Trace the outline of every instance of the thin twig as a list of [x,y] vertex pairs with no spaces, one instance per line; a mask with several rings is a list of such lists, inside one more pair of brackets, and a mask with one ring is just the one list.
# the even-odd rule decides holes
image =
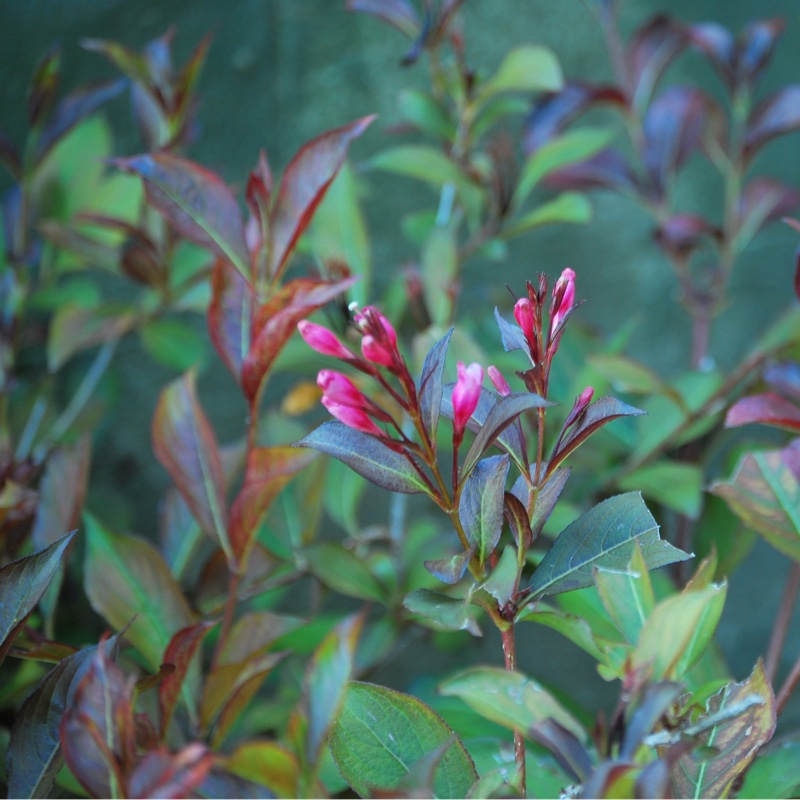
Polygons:
[[780,716],[800,680],[800,657],[798,657],[789,674],[778,692],[776,699],[776,716]]
[[788,630],[800,589],[800,563],[792,562],[786,581],[780,607],[774,622],[765,662],[765,672],[768,682],[774,683]]

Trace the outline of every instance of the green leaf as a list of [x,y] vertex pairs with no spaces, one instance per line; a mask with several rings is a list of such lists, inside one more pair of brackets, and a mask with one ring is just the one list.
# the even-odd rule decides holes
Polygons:
[[304,552],[309,571],[323,583],[341,594],[367,600],[376,600],[381,602],[385,600],[386,592],[377,579],[353,552],[336,543],[323,542],[309,547]]
[[502,92],[515,91],[527,92],[534,91],[545,91],[558,92],[563,86],[563,76],[559,63],[552,51],[541,46],[523,45],[508,52],[496,71],[478,90],[478,103],[484,102],[492,96]]
[[638,666],[651,665],[654,680],[681,679],[687,671],[701,656],[710,643],[722,612],[728,586],[724,583],[711,584],[704,589],[693,591],[688,588],[678,595],[659,602],[642,627],[633,657],[634,664]]
[[692,519],[697,519],[702,509],[702,495],[703,473],[698,465],[662,460],[654,464],[643,466],[627,475],[618,482],[621,489],[628,490],[639,490],[646,497]]
[[496,565],[488,579],[482,588],[496,599],[500,607],[505,606],[516,591],[520,570],[517,560],[517,551],[515,547],[507,544]]
[[459,697],[485,718],[526,735],[535,724],[553,719],[566,728],[580,740],[585,742],[586,736],[584,728],[568,711],[537,682],[521,673],[508,671],[498,667],[475,667],[462,672],[442,683],[438,690],[445,695]]
[[517,622],[528,621],[539,623],[558,632],[595,658],[599,663],[604,663],[605,659],[604,651],[595,639],[592,628],[587,620],[580,616],[563,612],[540,603],[533,603],[522,609],[517,617]]
[[223,762],[226,771],[264,787],[273,792],[279,797],[289,797],[296,796],[300,771],[296,756],[275,742],[263,740],[251,740],[241,744],[228,756],[218,756]]
[[433,229],[426,242],[422,252],[421,261],[425,301],[433,324],[444,326],[450,318],[455,296],[453,283],[457,280],[459,263],[458,251],[453,228],[438,226]]
[[692,557],[659,538],[658,526],[638,493],[628,493],[610,498],[595,506],[570,525],[562,532],[535,571],[528,593],[532,599],[589,586],[593,583],[593,567],[600,567],[625,571],[638,541],[648,570]]
[[800,788],[800,774],[796,768],[800,760],[800,739],[796,737],[780,740],[766,749],[759,751],[758,755],[746,773],[743,785],[736,795],[740,800],[756,800],[760,798],[789,798],[796,797]]
[[582,194],[575,192],[563,192],[554,199],[540,205],[503,229],[502,234],[503,239],[512,238],[541,226],[557,223],[586,223],[590,221],[592,216],[592,208],[587,198]]
[[63,763],[60,729],[64,711],[70,703],[76,687],[85,673],[96,647],[81,650],[58,663],[43,679],[22,705],[14,719],[7,755],[9,796],[19,798],[49,797],[55,777]]
[[458,598],[425,589],[417,589],[407,595],[403,602],[404,607],[410,612],[423,618],[425,623],[436,630],[467,630],[475,636],[482,636],[481,632],[474,618],[475,609],[470,605],[470,597]]
[[47,351],[48,368],[52,372],[56,372],[77,353],[103,343],[120,338],[131,329],[135,321],[133,314],[123,310],[82,308],[68,305],[58,309],[51,323],[48,336]]
[[363,477],[382,488],[395,492],[407,493],[428,492],[427,487],[416,471],[404,456],[391,449],[374,437],[351,428],[337,421],[332,421],[323,424],[294,445],[311,448],[337,458]]
[[13,640],[42,597],[59,568],[63,554],[75,534],[74,530],[45,549],[7,564],[0,571],[0,663],[3,660]]
[[546,142],[533,153],[524,164],[512,201],[513,206],[518,208],[543,177],[553,171],[588,158],[605,147],[613,137],[614,133],[611,129],[583,128],[566,132]]
[[421,91],[410,89],[406,89],[400,92],[398,99],[398,108],[401,115],[404,119],[432,136],[436,136],[446,141],[452,141],[456,135],[456,126],[439,104],[429,95]]
[[438,149],[429,146],[409,145],[387,149],[370,158],[367,165],[371,168],[411,177],[440,187],[449,183],[458,186],[470,185],[470,181],[458,165]]
[[725,500],[736,515],[749,527],[757,531],[774,547],[796,561],[800,561],[800,485],[789,465],[793,452],[793,447],[781,450],[747,453],[740,460],[730,481],[719,481],[712,484],[711,491]]
[[[771,739],[776,725],[775,701],[772,689],[760,659],[750,677],[742,683],[731,683],[708,701],[706,713],[697,720],[698,724],[720,717],[720,721],[708,728],[695,739],[697,747],[703,748],[703,754],[691,752],[680,757],[670,771],[675,793],[678,797],[695,798],[707,798],[726,797],[734,781],[748,766],[762,745]],[[745,706],[754,697],[761,701],[735,714],[737,707]],[[735,715],[726,718],[725,712]]]
[[396,788],[417,763],[446,743],[451,742],[440,761],[433,780],[434,798],[465,797],[477,778],[474,765],[463,745],[453,732],[434,711],[414,697],[372,684],[353,682],[349,687],[342,712],[331,733],[330,744],[334,759],[342,775],[359,795],[368,796],[375,790],[391,791]]
[[154,361],[181,372],[205,363],[208,353],[205,336],[201,336],[196,327],[176,319],[154,319],[145,324],[140,331],[142,345]]
[[479,562],[481,566],[493,553],[501,535],[503,524],[503,504],[506,479],[511,461],[507,455],[489,457],[479,461],[462,485],[459,506],[459,517],[465,533],[470,544],[475,546]]
[[143,656],[148,666],[155,672],[160,665],[165,651],[175,633],[195,622],[188,605],[162,557],[154,547],[144,540],[130,535],[111,533],[90,515],[85,515],[87,546],[84,583],[86,594],[93,608],[117,631],[128,626],[125,636]]

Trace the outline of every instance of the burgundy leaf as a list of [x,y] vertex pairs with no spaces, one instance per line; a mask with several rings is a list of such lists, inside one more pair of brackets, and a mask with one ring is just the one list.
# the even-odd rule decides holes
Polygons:
[[619,89],[611,85],[596,85],[569,81],[560,92],[554,93],[545,93],[533,107],[524,123],[523,146],[527,156],[563,130],[567,124],[592,106],[599,103],[609,103],[622,107],[628,105],[625,96]]
[[464,481],[461,490],[458,512],[464,531],[471,546],[475,547],[478,560],[481,565],[495,552],[502,531],[504,515],[504,488],[510,464],[508,455],[488,457],[477,462]]
[[727,86],[732,89],[735,84],[735,64],[737,52],[737,47],[733,35],[723,26],[714,22],[707,22],[689,26],[687,30],[691,44],[708,58]]
[[552,172],[546,177],[544,182],[548,187],[561,190],[600,188],[613,189],[622,192],[636,192],[639,188],[637,179],[632,173],[625,158],[616,150],[606,149],[584,161]]
[[464,575],[470,560],[474,554],[475,550],[475,545],[469,549],[461,552],[456,555],[449,558],[437,560],[428,560],[424,561],[425,568],[435,577],[442,582],[451,585],[456,584]]
[[737,49],[737,78],[751,85],[755,84],[770,60],[777,40],[785,28],[785,22],[781,17],[754,21],[745,28],[740,36]]
[[21,160],[18,152],[13,143],[4,131],[0,130],[0,163],[4,164],[13,178],[18,179],[21,177]]
[[746,160],[751,159],[769,140],[786,133],[800,129],[800,84],[793,84],[782,88],[767,97],[753,110],[748,121],[745,136],[744,156]]
[[643,125],[646,146],[644,161],[653,186],[660,195],[676,173],[694,151],[701,145],[707,119],[708,102],[705,95],[698,90],[680,86],[670,86],[660,94],[648,109]]
[[281,274],[299,238],[308,225],[314,212],[345,160],[350,143],[362,134],[375,118],[369,115],[341,128],[327,131],[302,147],[293,158],[285,170],[270,218],[270,248],[268,270],[271,277],[276,278]]
[[61,726],[61,740],[64,757],[71,771],[84,788],[94,797],[112,797],[112,787],[118,792],[124,785],[124,776],[134,763],[136,742],[136,729],[132,704],[133,684],[111,660],[107,652],[108,642],[98,647],[87,672],[76,689],[72,702],[65,712]]
[[171,477],[202,529],[223,548],[228,556],[232,557],[227,536],[227,518],[222,463],[213,430],[197,399],[194,372],[189,372],[165,388],[161,393],[153,419],[152,432],[154,453]]
[[688,44],[687,32],[684,26],[668,16],[662,14],[656,16],[637,30],[629,46],[628,57],[633,79],[633,105],[637,108],[644,108],[652,94],[658,81],[668,66],[674,59]]
[[697,248],[705,237],[719,239],[722,234],[720,229],[708,222],[705,218],[691,214],[675,214],[669,218],[656,230],[654,235],[657,242],[666,252],[679,259],[683,259],[690,255],[693,250]]
[[273,179],[265,151],[261,150],[256,168],[250,172],[246,188],[245,199],[251,213],[261,224],[262,237],[264,234],[264,227],[267,223],[268,219],[273,186]]
[[92,114],[104,104],[118,95],[125,87],[125,81],[106,82],[75,91],[59,102],[50,121],[44,129],[36,145],[36,159],[39,163],[55,144],[79,122]]
[[796,433],[800,432],[800,408],[777,394],[769,392],[743,398],[738,401],[728,410],[725,421],[725,427],[736,427],[752,423],[760,423],[786,429]]
[[162,666],[171,665],[175,668],[159,683],[160,736],[164,740],[187,673],[195,653],[207,634],[217,623],[209,621],[204,621],[180,630],[173,635],[164,653]]
[[546,475],[551,476],[555,469],[565,458],[582,444],[591,435],[610,421],[622,417],[643,415],[647,413],[612,397],[604,397],[589,406],[586,411],[574,424],[569,430],[563,433],[549,462]]
[[256,403],[265,379],[279,354],[291,336],[295,333],[297,323],[344,292],[357,281],[359,277],[352,277],[341,281],[329,282],[317,279],[303,278],[293,280],[281,287],[259,311],[252,329],[252,343],[241,369],[241,382],[246,398],[251,405]]
[[209,250],[232,263],[246,280],[251,280],[250,258],[245,241],[243,220],[237,202],[226,185],[214,174],[189,161],[168,153],[151,154],[113,161],[120,169],[143,178],[147,198],[167,219],[181,236]]
[[656,725],[680,694],[682,689],[681,684],[667,681],[663,681],[646,686],[633,712],[628,719],[620,752],[620,759],[633,759],[644,738],[653,731]]
[[555,506],[571,473],[571,468],[557,468],[549,473],[546,477],[544,484],[540,486],[534,505],[531,522],[532,533],[535,539],[541,533]]
[[412,4],[407,0],[347,0],[346,9],[350,11],[365,13],[376,17],[395,27],[410,37],[415,38],[420,31],[421,23],[418,15]]
[[583,782],[591,771],[591,759],[586,749],[572,732],[553,719],[547,719],[546,721],[533,725],[528,734],[528,738],[550,750],[556,760],[568,776],[577,783]]
[[176,754],[170,753],[165,747],[160,747],[145,754],[128,778],[127,797],[132,798],[163,799],[183,798],[196,796],[195,791],[203,782],[215,761],[215,756],[200,743],[193,743]]
[[534,538],[527,512],[522,502],[513,493],[504,492],[504,505],[503,509],[504,517],[509,526],[510,531],[516,545],[521,541],[526,551],[529,548]]
[[249,284],[237,270],[231,268],[225,259],[216,259],[214,266],[211,283],[212,295],[208,308],[207,319],[210,337],[217,351],[225,364],[240,384],[242,380],[242,368],[250,347],[252,335],[252,327],[257,308],[256,298]]
[[442,376],[449,344],[453,329],[451,328],[443,338],[433,345],[426,356],[420,377],[418,391],[421,416],[422,423],[430,435],[431,441],[435,441],[443,391]]
[[752,180],[744,187],[737,211],[737,220],[740,230],[746,228],[754,235],[764,224],[782,218],[800,204],[800,192],[774,179],[765,177],[760,177]]
[[261,522],[275,499],[287,483],[302,469],[314,459],[315,453],[287,446],[255,448],[249,451],[244,483],[232,507],[230,526],[231,545],[241,565],[246,565]]
[[46,118],[55,99],[58,87],[60,68],[60,52],[57,47],[53,47],[38,64],[35,70],[28,94],[28,114],[30,126],[34,129]]

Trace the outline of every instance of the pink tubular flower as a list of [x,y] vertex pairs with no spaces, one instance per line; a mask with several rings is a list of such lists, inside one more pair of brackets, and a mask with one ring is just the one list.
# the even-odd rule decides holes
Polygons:
[[510,394],[511,390],[509,385],[504,377],[494,365],[492,365],[487,368],[487,373],[493,385],[500,396],[506,396]]
[[373,335],[367,334],[362,339],[361,347],[364,358],[369,362],[386,367],[391,368],[395,363],[392,351],[379,342]]
[[534,311],[533,306],[529,298],[523,297],[516,302],[514,309],[514,316],[530,345],[535,341],[534,324]]
[[573,307],[575,300],[575,272],[570,268],[565,268],[555,285],[553,291],[553,308],[550,331],[551,338],[558,328],[567,312]]
[[354,354],[344,346],[332,332],[324,327],[306,320],[302,320],[298,324],[297,328],[305,342],[313,349],[321,354],[343,359],[354,359]]
[[473,363],[466,367],[463,362],[458,362],[457,367],[458,378],[452,392],[452,402],[454,413],[454,440],[460,441],[466,426],[467,422],[475,410],[479,401],[484,372],[482,367],[477,363]]
[[334,417],[347,426],[371,435],[384,436],[383,432],[372,420],[364,410],[352,406],[339,403],[327,396],[323,396],[321,402]]
[[318,373],[317,384],[323,392],[325,397],[329,400],[338,404],[363,409],[367,406],[366,399],[359,389],[355,386],[351,380],[341,373],[331,370],[324,369]]
[[397,340],[397,336],[395,331],[388,319],[384,316],[373,306],[366,306],[364,309],[355,314],[354,319],[357,325],[367,332],[369,332],[369,326],[377,324],[382,327],[392,346],[396,346]]

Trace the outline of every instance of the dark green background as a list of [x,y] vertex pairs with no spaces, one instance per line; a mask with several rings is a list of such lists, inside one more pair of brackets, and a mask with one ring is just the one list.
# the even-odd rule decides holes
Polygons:
[[[377,111],[381,119],[353,149],[359,159],[387,145],[382,128],[396,120],[395,99],[400,88],[425,85],[425,66],[402,70],[397,64],[408,43],[400,34],[370,18],[344,12],[344,0],[68,0],[6,0],[0,3],[0,58],[1,126],[18,142],[23,134],[26,83],[36,60],[55,41],[62,43],[65,87],[114,74],[100,56],[79,49],[83,37],[112,38],[138,48],[174,23],[178,64],[183,62],[202,35],[213,30],[214,41],[200,85],[202,137],[190,155],[241,186],[261,147],[266,148],[274,167],[280,170],[300,144],[325,129]],[[595,195],[595,221],[584,227],[554,227],[529,236],[512,248],[507,265],[470,262],[466,277],[466,313],[485,315],[491,311],[481,294],[488,271],[494,284],[516,284],[542,270],[555,274],[568,264],[578,272],[579,296],[588,298],[581,318],[609,334],[633,316],[640,320],[631,352],[671,376],[687,362],[688,330],[670,270],[651,243],[649,222],[635,206],[615,197]],[[468,56],[474,67],[491,71],[509,48],[528,41],[551,46],[568,75],[596,80],[609,76],[602,38],[580,0],[468,0],[465,9]],[[158,389],[174,375],[149,363],[134,342],[123,346],[119,389],[124,400],[113,438],[107,437],[95,459],[97,477],[120,492],[120,519],[148,534],[154,522],[156,497],[167,478],[150,456],[147,433]],[[714,327],[711,349],[722,366],[733,364],[755,334],[792,300],[793,251],[798,236],[783,225],[774,225],[758,237],[736,270],[730,305]],[[760,545],[733,580],[719,636],[737,678],[744,678],[765,646],[786,568],[785,560]],[[753,16],[783,15],[787,30],[760,92],[800,80],[800,11],[796,0],[756,2],[635,0],[624,5],[623,24],[628,32],[655,12],[669,12],[686,21],[717,20],[736,30]],[[403,179],[374,175],[366,203],[378,280],[417,254],[399,233],[399,217],[423,203],[431,205],[431,195]],[[573,647],[551,649],[552,637],[541,633],[541,645],[523,649],[520,668],[574,689],[579,700],[588,701],[602,685],[588,662]],[[201,394],[224,438],[241,430],[243,409],[224,370],[208,370],[201,379]],[[792,184],[800,185],[799,137],[795,134],[770,145],[755,167]],[[680,194],[688,209],[718,207],[719,187],[713,174],[694,161],[680,180]],[[696,55],[687,54],[669,72],[668,79],[690,78],[719,95],[718,80]],[[134,152],[138,144],[123,100],[110,109],[121,153]],[[788,643],[789,657],[797,655],[800,639],[795,632]],[[483,651],[492,659],[500,650],[492,640]],[[385,680],[402,686],[402,674]]]

